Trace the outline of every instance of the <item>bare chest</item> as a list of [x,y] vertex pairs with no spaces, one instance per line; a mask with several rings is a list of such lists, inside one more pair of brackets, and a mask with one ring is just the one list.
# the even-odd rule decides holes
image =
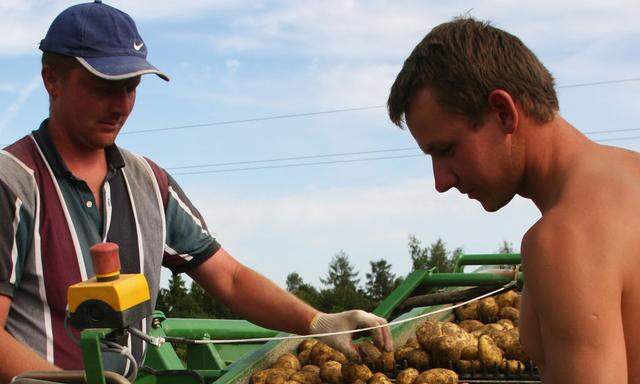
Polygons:
[[544,351],[541,337],[540,324],[536,314],[536,312],[532,305],[530,295],[527,295],[526,288],[523,292],[521,300],[520,317],[519,329],[520,331],[520,340],[524,350],[531,359],[542,369],[544,365]]

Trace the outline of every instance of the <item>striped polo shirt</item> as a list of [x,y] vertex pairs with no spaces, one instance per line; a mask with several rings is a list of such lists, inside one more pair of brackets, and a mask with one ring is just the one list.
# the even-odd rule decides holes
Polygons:
[[[153,308],[159,291],[161,265],[167,267],[174,273],[185,272],[199,265],[215,253],[221,247],[208,230],[202,217],[172,177],[164,170],[149,160],[113,145],[105,149],[109,172],[102,188],[102,207],[99,213],[92,191],[84,181],[75,177],[62,160],[49,134],[46,119],[38,130],[0,151],[0,294],[11,297],[12,301],[5,329],[18,340],[29,346],[50,362],[64,369],[82,369],[81,351],[68,335],[64,325],[67,304],[66,293],[69,286],[94,276],[89,248],[96,243],[107,241],[119,244],[122,273],[143,273],[149,284]],[[105,369],[123,372],[125,361],[120,355],[106,355]],[[129,344],[138,361],[142,360],[144,346],[138,339],[129,339]],[[150,318],[137,326],[146,332]],[[73,336],[78,337],[78,331],[72,329]]]

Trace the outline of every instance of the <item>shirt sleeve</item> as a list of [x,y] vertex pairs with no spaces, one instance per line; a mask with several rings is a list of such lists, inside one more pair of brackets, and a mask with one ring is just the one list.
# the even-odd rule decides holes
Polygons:
[[0,180],[0,294],[11,297],[13,297],[14,289],[19,285],[30,237],[29,224],[30,220],[22,201],[1,178]]
[[187,197],[176,181],[171,176],[167,175],[168,183],[168,188],[165,211],[166,221],[166,233],[165,252],[163,260],[163,265],[171,270],[174,274],[188,271],[201,264],[221,248],[220,245],[209,231],[203,218]]

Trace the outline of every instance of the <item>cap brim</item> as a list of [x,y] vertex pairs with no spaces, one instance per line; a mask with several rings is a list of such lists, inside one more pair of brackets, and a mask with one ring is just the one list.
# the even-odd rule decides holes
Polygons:
[[169,81],[169,77],[164,73],[149,63],[146,59],[135,56],[114,56],[110,57],[93,57],[89,58],[75,57],[90,73],[101,78],[109,80],[121,80],[146,74],[156,74],[165,81]]

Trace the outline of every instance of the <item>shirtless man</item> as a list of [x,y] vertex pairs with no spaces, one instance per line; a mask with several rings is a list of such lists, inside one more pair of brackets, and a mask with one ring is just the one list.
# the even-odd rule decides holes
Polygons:
[[525,285],[522,302],[520,332],[523,346],[536,363],[546,384],[599,383],[640,383],[640,267],[640,157],[637,153],[594,143],[561,117],[551,75],[530,50],[515,36],[470,18],[461,18],[437,26],[416,47],[406,61],[391,90],[388,103],[390,119],[401,127],[403,119],[422,150],[432,157],[436,191],[444,192],[453,187],[481,203],[485,210],[493,212],[504,206],[517,194],[532,200],[543,216],[525,234],[521,246]]

